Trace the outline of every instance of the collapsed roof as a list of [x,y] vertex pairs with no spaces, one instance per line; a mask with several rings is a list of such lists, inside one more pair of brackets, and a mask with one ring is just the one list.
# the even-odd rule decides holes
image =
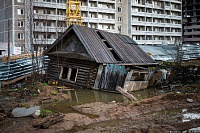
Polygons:
[[[129,37],[128,36],[114,33],[110,33],[105,31],[93,29],[94,28],[89,28],[82,26],[75,25],[71,25],[53,44],[46,52],[48,54],[55,54],[65,56],[65,55],[72,58],[75,57],[80,56],[84,57],[84,59],[89,58],[90,58],[98,63],[126,64],[141,65],[147,65],[156,64],[156,62],[146,53],[139,47],[135,41],[134,41]],[[58,47],[62,47],[60,46],[66,42],[63,41],[70,40],[66,37],[70,34],[73,34],[74,32],[82,44],[87,53],[82,52],[78,51],[60,51]],[[76,56],[71,55],[76,54]]]

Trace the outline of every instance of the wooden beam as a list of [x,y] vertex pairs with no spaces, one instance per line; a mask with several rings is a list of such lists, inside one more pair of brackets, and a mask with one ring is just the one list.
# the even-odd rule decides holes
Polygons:
[[14,79],[12,80],[6,81],[2,81],[2,85],[5,86],[3,85],[8,85],[16,82],[27,77],[31,75],[32,74],[28,74]]
[[117,85],[116,90],[122,94],[123,95],[130,100],[137,101],[137,100],[134,96],[127,92],[119,86],[118,87]]

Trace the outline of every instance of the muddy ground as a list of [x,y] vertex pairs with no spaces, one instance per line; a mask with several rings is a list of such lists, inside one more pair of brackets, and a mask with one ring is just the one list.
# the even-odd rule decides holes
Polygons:
[[[200,120],[196,119],[184,122],[180,119],[181,115],[180,113],[176,114],[171,113],[167,114],[167,113],[159,115],[154,114],[157,112],[176,109],[181,109],[185,108],[198,113],[200,109],[200,93],[183,94],[171,93],[166,93],[168,94],[163,94],[150,98],[139,101],[132,102],[126,103],[118,103],[114,102],[108,103],[97,102],[74,106],[74,109],[81,113],[69,113],[65,114],[64,119],[56,124],[52,125],[47,129],[43,129],[35,128],[31,124],[38,120],[31,117],[20,118],[6,117],[5,122],[11,122],[11,126],[1,127],[0,132],[4,133],[13,132],[19,133],[24,132],[34,133],[41,132],[46,133],[63,132],[81,132],[85,133],[108,132],[124,132],[147,133],[157,133],[161,132],[163,133],[168,132],[174,130],[187,130],[196,127],[200,127]],[[14,125],[12,122],[14,120]]]

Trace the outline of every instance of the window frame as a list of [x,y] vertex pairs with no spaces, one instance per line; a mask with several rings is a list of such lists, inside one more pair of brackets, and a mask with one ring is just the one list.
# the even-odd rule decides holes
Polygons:
[[18,27],[24,27],[24,21],[18,21]]
[[[60,72],[59,79],[62,80],[75,83],[77,79],[79,70],[78,68],[65,66],[61,66]],[[68,68],[67,76],[68,77],[64,79],[62,78],[63,76],[63,71],[64,67],[67,68]],[[72,69],[76,69],[76,71],[75,80],[71,80]],[[69,77],[69,73],[70,71],[70,75]]]
[[17,0],[18,3],[24,3],[24,0]]
[[18,33],[18,40],[24,40],[24,33]]
[[24,15],[24,9],[20,8],[17,9],[17,14],[20,15]]

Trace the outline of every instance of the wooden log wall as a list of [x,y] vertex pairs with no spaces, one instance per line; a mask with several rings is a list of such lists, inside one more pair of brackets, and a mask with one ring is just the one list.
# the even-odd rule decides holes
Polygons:
[[[59,81],[59,84],[75,87],[93,88],[95,80],[97,74],[98,66],[99,65],[95,62],[80,60],[73,59],[69,59],[62,57],[50,56],[50,60],[47,72],[47,78],[51,80]],[[61,70],[61,67],[75,68],[79,70],[78,71],[77,77],[75,82],[62,79],[59,79],[60,74]]]

